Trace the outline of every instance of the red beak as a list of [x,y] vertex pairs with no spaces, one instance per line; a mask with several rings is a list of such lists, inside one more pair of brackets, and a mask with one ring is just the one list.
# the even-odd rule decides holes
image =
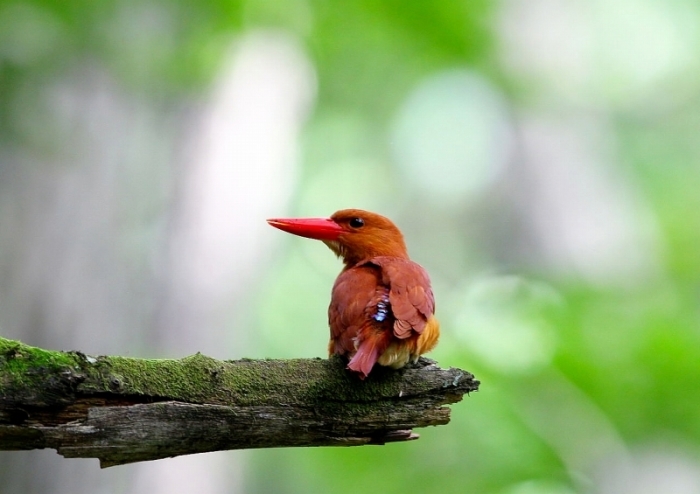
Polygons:
[[268,219],[267,222],[274,227],[289,233],[308,238],[320,240],[337,240],[338,236],[344,232],[343,228],[331,219],[319,218],[299,218],[297,219]]

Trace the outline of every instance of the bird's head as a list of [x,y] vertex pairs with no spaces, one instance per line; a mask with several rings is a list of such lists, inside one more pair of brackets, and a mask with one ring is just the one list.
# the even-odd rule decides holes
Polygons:
[[399,229],[387,218],[378,214],[358,209],[346,209],[335,212],[330,218],[313,218],[271,219],[267,220],[270,225],[286,232],[308,238],[321,240],[342,259],[346,265],[351,266],[370,258],[378,256],[408,257],[403,237]]

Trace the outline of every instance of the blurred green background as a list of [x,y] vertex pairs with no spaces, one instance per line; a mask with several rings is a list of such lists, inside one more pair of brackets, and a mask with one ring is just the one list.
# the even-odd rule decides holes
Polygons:
[[15,1],[0,1],[0,334],[35,345],[98,354],[179,357],[201,351],[218,358],[283,358],[325,356],[327,336],[326,308],[339,261],[320,243],[284,235],[266,226],[265,217],[326,216],[344,207],[368,208],[391,217],[404,231],[412,257],[428,269],[433,281],[443,338],[431,358],[472,371],[482,383],[479,392],[452,406],[451,424],[422,431],[420,441],[376,447],[225,452],[99,470],[95,460],[64,460],[52,451],[0,453],[0,493],[187,492],[223,493],[404,492],[530,494],[700,493],[700,6],[697,2],[645,0],[357,1]]

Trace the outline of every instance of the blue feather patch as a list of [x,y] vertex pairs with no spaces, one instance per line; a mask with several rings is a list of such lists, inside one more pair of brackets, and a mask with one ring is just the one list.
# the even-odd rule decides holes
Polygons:
[[377,304],[377,312],[371,317],[378,322],[383,322],[386,318],[389,310],[388,305],[388,300],[384,299]]

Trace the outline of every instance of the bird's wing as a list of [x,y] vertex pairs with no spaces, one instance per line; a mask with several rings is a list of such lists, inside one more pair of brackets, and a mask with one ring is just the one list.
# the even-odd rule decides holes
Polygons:
[[400,339],[408,338],[414,331],[419,334],[423,332],[429,318],[434,314],[435,306],[434,296],[432,291],[428,274],[421,266],[407,259],[384,256],[379,256],[372,259],[368,262],[381,268],[382,284],[389,286],[389,300],[392,312],[395,319],[393,330],[395,336]]
[[361,329],[371,323],[381,323],[387,314],[389,293],[387,287],[382,285],[380,273],[376,266],[366,265],[348,269],[342,272],[336,280],[332,290],[332,295],[328,313],[331,338],[330,353],[343,355],[355,353],[356,348],[356,339]]

